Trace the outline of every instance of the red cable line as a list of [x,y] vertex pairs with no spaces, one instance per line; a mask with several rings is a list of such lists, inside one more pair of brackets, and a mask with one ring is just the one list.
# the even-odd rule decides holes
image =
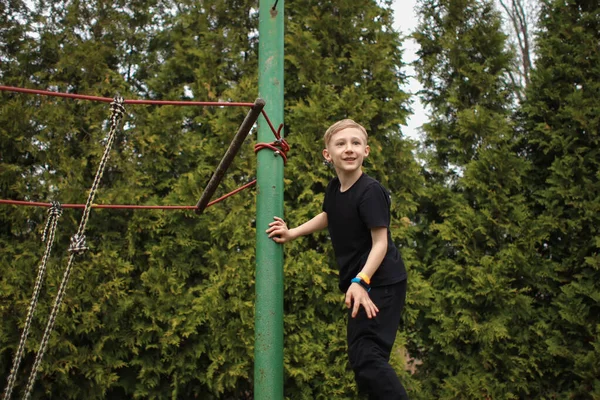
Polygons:
[[266,112],[263,108],[262,112],[263,116],[267,122],[271,130],[275,136],[278,140],[280,139],[280,135],[278,131],[276,131],[267,114],[266,113]]
[[[91,208],[110,209],[148,209],[171,210],[191,210],[196,209],[196,206],[173,206],[165,205],[167,206],[133,205],[115,205],[93,204],[92,203]],[[4,200],[0,199],[0,204],[17,205],[22,206],[51,207],[52,203],[26,201],[10,200]],[[207,208],[241,191],[256,184],[256,179],[246,184],[223,196],[208,203]],[[81,209],[85,207],[85,204],[59,204],[63,208]]]
[[[235,102],[210,102],[188,101],[148,100],[124,100],[125,104],[167,105],[186,106],[243,106],[252,107],[255,103]],[[6,91],[77,99],[104,102],[111,102],[115,99],[103,97],[49,91],[23,88],[0,85],[0,91]],[[278,130],[275,129],[264,108],[261,112],[272,132],[277,140],[271,143],[259,143],[255,145],[255,153],[265,148],[274,151],[276,154],[280,154],[285,164],[287,161],[287,153],[290,148],[285,139],[281,139],[280,132],[283,127],[282,123]],[[195,209],[197,206],[152,206],[130,205],[106,205],[92,204],[91,208],[128,209],[160,209],[164,210],[169,209]],[[0,204],[4,204],[45,207],[50,207],[52,203],[35,202],[11,200],[0,200]],[[219,198],[208,203],[206,207],[209,207],[257,183],[255,179],[253,181]],[[60,204],[64,208],[84,208],[85,204]]]
[[[237,102],[218,102],[196,101],[181,101],[159,100],[135,100],[127,99],[123,103],[128,104],[165,105],[186,106],[235,106],[252,107],[255,103]],[[95,96],[75,94],[22,88],[0,85],[0,91],[7,91],[41,95],[69,98],[111,103],[114,99],[110,98]]]

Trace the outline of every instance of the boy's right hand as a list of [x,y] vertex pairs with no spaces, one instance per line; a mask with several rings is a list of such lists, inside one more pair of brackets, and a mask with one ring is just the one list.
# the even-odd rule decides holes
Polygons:
[[278,217],[274,217],[274,221],[269,224],[269,229],[265,230],[270,239],[271,238],[277,243],[284,243],[292,240],[296,238],[292,230],[288,229],[288,228],[284,220]]

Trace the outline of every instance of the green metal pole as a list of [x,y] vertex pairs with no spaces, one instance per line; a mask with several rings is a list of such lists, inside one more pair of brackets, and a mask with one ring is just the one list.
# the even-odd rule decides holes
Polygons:
[[[283,400],[283,247],[269,239],[265,232],[274,216],[283,216],[283,159],[270,150],[261,150],[257,156],[256,277],[254,373],[254,400]],[[283,112],[284,74],[283,70],[284,56],[284,0],[260,0],[259,13],[259,97],[266,101],[265,111],[276,128],[283,122]],[[273,142],[275,138],[264,118],[260,118],[258,125],[258,142],[265,143]]]

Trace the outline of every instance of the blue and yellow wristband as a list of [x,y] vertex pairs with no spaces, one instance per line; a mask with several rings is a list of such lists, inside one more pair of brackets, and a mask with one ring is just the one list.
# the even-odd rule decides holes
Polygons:
[[356,283],[363,287],[367,292],[370,292],[371,289],[370,284],[365,281],[360,275],[364,275],[365,274],[359,274],[359,276],[356,277],[351,280],[352,283]]

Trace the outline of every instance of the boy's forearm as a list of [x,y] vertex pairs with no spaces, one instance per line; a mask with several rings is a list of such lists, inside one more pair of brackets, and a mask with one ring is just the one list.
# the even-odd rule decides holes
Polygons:
[[308,221],[290,230],[293,234],[295,238],[307,235],[312,233],[318,231],[325,229],[328,225],[327,215],[324,211]]
[[370,251],[366,262],[364,266],[360,272],[364,273],[371,279],[381,264],[387,252],[387,228],[379,228],[376,232],[372,232],[372,247]]

